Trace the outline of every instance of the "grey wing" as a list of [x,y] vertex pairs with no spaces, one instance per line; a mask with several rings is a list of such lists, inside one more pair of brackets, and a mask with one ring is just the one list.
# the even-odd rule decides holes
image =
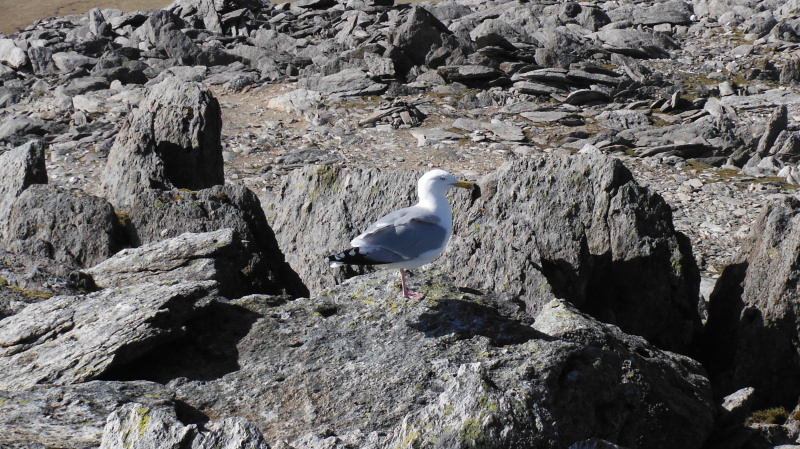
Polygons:
[[396,254],[404,260],[414,259],[423,253],[440,248],[445,245],[448,235],[448,230],[441,226],[439,217],[431,214],[418,214],[411,210],[404,209],[383,217],[350,243],[354,246],[376,248],[381,248]]
[[[406,223],[411,219],[415,217],[424,217],[424,214],[420,214],[416,208],[412,206],[395,211],[384,216],[371,225],[362,233],[351,242],[352,246],[356,246],[355,241],[370,235],[383,228],[389,226],[397,226]],[[432,218],[428,221],[434,222],[439,221],[438,217],[431,215]]]

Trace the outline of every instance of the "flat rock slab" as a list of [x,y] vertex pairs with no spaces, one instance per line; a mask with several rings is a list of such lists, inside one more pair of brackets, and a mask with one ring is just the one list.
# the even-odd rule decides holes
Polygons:
[[797,104],[800,100],[800,95],[789,90],[779,89],[774,89],[763,93],[746,96],[728,96],[723,98],[720,103],[738,110],[746,110],[758,108],[771,108],[778,105],[786,105]]
[[10,389],[46,383],[64,385],[96,379],[114,365],[140,355],[159,343],[180,334],[182,325],[202,303],[202,299],[214,293],[216,284],[212,281],[158,284],[148,284],[110,289],[81,296],[58,296],[28,306],[19,313],[5,319],[0,330],[0,389]]
[[579,115],[568,112],[558,111],[533,111],[531,112],[523,112],[519,115],[527,119],[537,123],[548,123],[561,122],[572,123],[578,121],[583,121]]
[[97,265],[82,272],[92,277],[96,286],[102,288],[126,286],[149,282],[158,282],[190,280],[194,281],[205,280],[226,281],[220,278],[223,273],[236,269],[227,270],[225,260],[233,253],[243,251],[232,229],[226,228],[220,230],[204,233],[186,233],[177,237],[131,249],[125,249]]

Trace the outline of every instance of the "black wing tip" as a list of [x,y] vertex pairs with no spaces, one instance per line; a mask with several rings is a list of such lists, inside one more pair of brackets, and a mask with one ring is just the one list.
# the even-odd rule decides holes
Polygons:
[[334,255],[327,256],[326,260],[331,263],[337,264],[356,265],[377,265],[389,263],[390,262],[381,261],[372,259],[367,255],[361,253],[361,249],[357,247],[353,247]]

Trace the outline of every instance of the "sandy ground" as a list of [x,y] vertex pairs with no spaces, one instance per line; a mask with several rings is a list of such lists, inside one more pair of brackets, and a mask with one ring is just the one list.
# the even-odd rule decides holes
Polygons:
[[33,23],[36,19],[51,17],[85,13],[94,8],[115,8],[127,11],[131,11],[163,8],[170,4],[172,0],[43,0],[0,0],[0,33],[10,34]]
[[[101,9],[110,8],[120,9],[124,11],[132,11],[154,9],[161,9],[171,4],[173,0],[27,0],[23,1],[17,0],[0,0],[0,33],[9,34],[19,29],[23,29],[38,19],[43,18],[85,13],[96,7]],[[414,3],[424,0],[396,0],[396,3]],[[273,3],[291,2],[297,0],[272,0]]]

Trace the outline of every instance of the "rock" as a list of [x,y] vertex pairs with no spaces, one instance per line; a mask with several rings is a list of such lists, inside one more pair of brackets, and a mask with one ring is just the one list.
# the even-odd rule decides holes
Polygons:
[[298,0],[293,6],[300,8],[315,9],[325,9],[330,7],[335,4],[335,0]]
[[518,81],[513,84],[514,89],[523,94],[538,95],[565,94],[566,92],[564,89],[541,83],[525,81]]
[[252,255],[247,252],[243,244],[230,228],[199,234],[186,233],[179,236],[132,249],[123,250],[109,259],[81,272],[90,276],[93,284],[100,288],[127,286],[146,282],[153,283],[211,280],[216,281],[221,294],[231,297],[243,296],[242,286],[247,283],[245,269]]
[[45,164],[45,154],[43,142],[37,140],[33,140],[10,151],[0,154],[0,242],[7,233],[8,221],[12,206],[25,189],[34,184],[44,184],[48,182],[47,172]]
[[602,43],[604,48],[609,51],[629,56],[640,58],[669,58],[668,48],[678,48],[678,44],[673,40],[664,34],[657,32],[648,32],[631,29],[612,29],[604,28],[591,35]]
[[569,449],[623,449],[622,447],[602,439],[596,438],[591,438],[591,439],[578,442],[570,446]]
[[139,108],[127,117],[114,142],[103,175],[103,186],[106,197],[119,209],[127,209],[141,192],[150,189],[169,189],[173,187],[195,190],[224,183],[221,140],[221,114],[219,104],[209,91],[196,84],[184,82],[171,78],[150,88]]
[[395,64],[402,75],[407,73],[411,65],[423,65],[429,60],[431,53],[444,44],[446,37],[451,32],[438,19],[423,7],[413,6],[403,21],[398,24],[396,28],[390,31],[388,38],[390,43],[406,57],[395,59]]
[[533,122],[540,123],[548,123],[557,122],[569,126],[579,126],[583,124],[582,118],[578,115],[569,112],[559,111],[532,111],[530,112],[524,112],[520,113],[521,116]]
[[617,110],[605,111],[595,117],[607,127],[611,129],[620,130],[640,127],[649,125],[650,121],[647,115],[640,111],[628,109],[619,109]]
[[713,382],[715,396],[720,398],[745,387],[755,387],[754,408],[759,409],[779,405],[792,406],[800,393],[800,363],[792,342],[798,339],[797,327],[792,309],[794,285],[793,266],[797,256],[796,230],[800,207],[796,200],[789,198],[767,208],[752,226],[752,232],[717,283],[708,306],[709,313],[702,359]]
[[12,68],[17,69],[21,68],[28,63],[28,58],[25,52],[15,44],[14,40],[2,38],[0,41],[0,62],[7,65]]
[[[53,63],[57,69],[63,72],[72,72],[81,68],[92,67],[97,63],[97,59],[83,55],[74,51],[63,52],[53,53],[51,56]],[[42,70],[41,64],[39,70]]]
[[226,292],[235,296],[245,293],[287,293],[293,296],[308,295],[308,290],[285,260],[258,199],[253,192],[241,185],[224,185],[201,190],[197,192],[176,190],[167,191],[155,190],[147,191],[137,196],[127,213],[130,233],[136,245],[153,243],[168,238],[176,237],[184,233],[202,233],[224,229],[232,229],[242,246],[241,253],[233,257],[237,272],[218,273],[227,280],[238,279],[238,284],[228,284],[225,288]]
[[649,26],[666,23],[676,25],[683,25],[691,23],[691,17],[693,14],[692,5],[681,0],[673,0],[665,2],[659,2],[648,6],[628,4],[617,8],[607,10],[608,15],[612,22],[629,21],[634,25],[644,25]]
[[[487,447],[565,447],[601,433],[624,447],[641,440],[647,447],[700,447],[713,424],[714,409],[702,367],[691,359],[660,350],[640,338],[627,336],[613,326],[601,324],[562,302],[549,303],[534,320],[523,311],[520,304],[503,295],[459,292],[448,279],[434,274],[426,281],[427,299],[419,303],[396,299],[395,272],[353,279],[316,298],[303,298],[276,306],[264,305],[264,298],[248,297],[236,302],[258,316],[237,344],[239,369],[223,377],[207,380],[190,380],[177,386],[177,398],[189,404],[205,404],[198,410],[210,416],[234,412],[262,429],[268,442],[283,438],[295,447],[309,447],[309,441],[355,447],[396,447],[404,441],[435,447],[460,447],[473,440]],[[163,355],[171,362],[150,368],[169,371],[169,364],[179,365],[185,356],[177,352]],[[215,326],[229,326],[222,317],[209,321]],[[233,399],[230,391],[248,392]]]
[[[532,314],[540,308],[551,292],[600,317],[614,322],[627,332],[644,336],[660,346],[683,351],[690,345],[700,325],[696,312],[698,275],[687,239],[672,228],[670,210],[661,198],[637,186],[622,165],[602,157],[554,158],[545,157],[506,166],[480,181],[485,196],[469,208],[460,200],[453,201],[456,217],[455,234],[445,254],[436,264],[455,276],[457,282],[472,288],[502,291],[525,296]],[[414,175],[383,177],[373,172],[316,167],[292,173],[265,206],[275,217],[270,219],[284,254],[313,292],[331,286],[336,274],[317,261],[321,250],[334,252],[375,219],[400,207],[412,204]],[[496,245],[497,240],[518,242],[514,245]],[[557,192],[576,196],[551,197]],[[560,189],[559,179],[570,185]],[[638,194],[648,199],[639,203]],[[594,211],[606,211],[608,217]]]
[[4,141],[14,146],[22,145],[32,140],[37,140],[48,132],[45,129],[46,125],[42,120],[22,114],[11,114],[0,121],[0,142]]
[[196,425],[186,426],[179,422],[173,411],[165,410],[161,408],[152,409],[140,403],[131,402],[124,405],[109,415],[103,431],[103,437],[100,447],[102,449],[120,449],[134,447],[146,448],[169,447],[179,447],[191,440],[192,435],[196,430]]
[[320,106],[322,98],[319,92],[302,89],[298,89],[270,98],[267,104],[267,107],[278,111],[291,113],[306,116],[308,116]]
[[514,141],[518,142],[526,139],[523,129],[517,126],[494,119],[490,122],[483,122],[463,118],[459,118],[453,122],[453,128],[460,129],[468,132],[483,131],[488,131],[495,135],[499,140]]
[[376,82],[365,72],[360,69],[347,69],[334,74],[321,77],[315,77],[305,78],[297,84],[302,88],[320,92],[327,95],[333,95],[341,97],[382,94],[386,89],[388,85],[382,83]]
[[111,288],[100,292],[77,296],[57,296],[28,306],[17,314],[4,319],[0,334],[0,389],[15,389],[44,383],[58,385],[65,385],[97,379],[116,365],[135,359],[159,344],[179,336],[183,325],[203,303],[203,299],[215,292],[215,282],[206,281],[163,284],[144,284],[119,288]]
[[91,266],[105,260],[124,246],[124,239],[119,221],[112,206],[103,199],[88,195],[77,195],[52,185],[42,184],[31,186],[21,193],[10,209],[8,217],[8,230],[4,243],[7,249],[18,254],[27,254],[36,258],[46,258],[53,259],[63,264],[69,269],[74,269]]
[[762,157],[769,153],[778,137],[788,126],[788,111],[786,105],[780,105],[775,108],[769,118],[765,132],[759,140],[756,154]]
[[158,383],[139,381],[119,382],[92,381],[68,386],[37,385],[26,388],[0,389],[0,425],[4,430],[0,435],[0,445],[11,447],[55,447],[73,449],[95,448],[100,445],[107,416],[124,404],[135,401],[152,410],[176,406],[173,393]]
[[[213,0],[176,0],[166,8],[175,15],[182,18],[187,21],[192,22],[198,21],[202,23],[204,28],[215,33],[222,33],[223,31],[218,9],[218,3]],[[232,3],[242,3],[237,1]]]
[[777,23],[771,10],[767,10],[747,18],[743,25],[747,33],[752,33],[758,37],[762,37],[768,34]]
[[795,57],[788,60],[785,65],[781,68],[779,80],[781,84],[789,84],[796,83],[800,81],[800,58]]
[[723,427],[734,425],[741,425],[751,413],[755,395],[755,389],[751,387],[747,387],[737,391],[723,398],[718,426]]
[[99,37],[110,33],[110,25],[106,22],[105,18],[99,8],[94,8],[87,13],[89,20],[89,29],[94,35]]
[[234,449],[246,447],[256,449],[269,449],[270,446],[266,443],[262,434],[257,427],[246,420],[239,418],[227,418],[219,421],[214,421],[204,425],[205,431],[198,434],[192,442],[192,449]]
[[607,102],[610,98],[608,94],[604,92],[590,89],[579,89],[570,93],[565,100],[565,103],[573,105],[582,105]]

